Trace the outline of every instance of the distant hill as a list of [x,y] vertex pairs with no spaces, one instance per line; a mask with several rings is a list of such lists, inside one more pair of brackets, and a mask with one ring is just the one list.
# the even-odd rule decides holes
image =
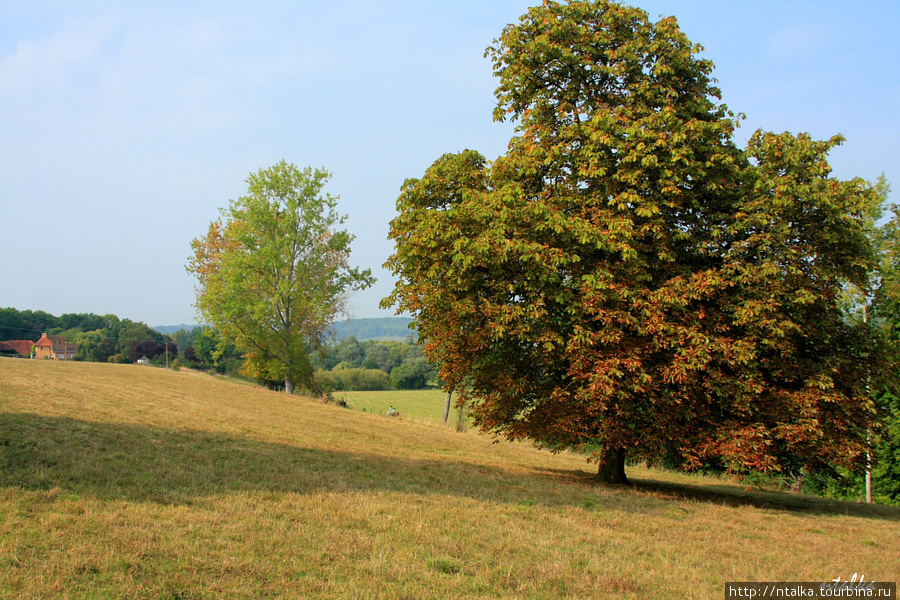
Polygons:
[[396,340],[401,341],[406,339],[411,335],[415,338],[417,333],[408,327],[413,320],[407,317],[386,317],[382,318],[363,318],[337,322],[332,325],[332,334],[335,339],[340,340],[353,336],[360,340],[374,339],[385,340]]
[[157,326],[153,327],[154,330],[162,334],[167,335],[171,334],[183,329],[187,331],[190,331],[196,327],[197,327],[197,324],[180,324],[182,325],[162,326]]

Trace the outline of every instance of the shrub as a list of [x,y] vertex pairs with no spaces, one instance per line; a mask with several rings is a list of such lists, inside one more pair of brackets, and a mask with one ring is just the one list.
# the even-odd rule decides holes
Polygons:
[[390,382],[393,387],[397,389],[420,389],[426,387],[427,381],[432,372],[431,366],[424,357],[420,357],[405,361],[391,371]]
[[390,389],[390,379],[384,372],[378,369],[348,368],[342,368],[331,371],[317,371],[315,375],[315,382],[323,390],[327,392],[340,391],[369,391]]

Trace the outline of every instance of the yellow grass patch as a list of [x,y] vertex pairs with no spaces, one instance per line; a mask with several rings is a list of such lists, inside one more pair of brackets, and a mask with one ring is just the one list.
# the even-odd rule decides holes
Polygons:
[[593,467],[574,454],[551,455],[525,444],[493,443],[490,438],[338,407],[192,372],[132,366],[0,359],[0,598],[721,598],[727,581],[813,581],[864,574],[867,580],[898,580],[900,510],[769,492],[756,492],[706,479],[633,468],[634,488],[603,487],[592,482]]

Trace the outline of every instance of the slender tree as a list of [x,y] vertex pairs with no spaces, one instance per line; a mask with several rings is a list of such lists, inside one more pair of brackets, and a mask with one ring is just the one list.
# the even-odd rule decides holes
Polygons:
[[350,290],[365,288],[374,281],[369,270],[362,271],[347,265],[353,236],[345,230],[335,229],[346,220],[336,210],[337,197],[321,193],[330,176],[326,170],[307,168],[302,170],[282,161],[267,169],[262,169],[248,177],[248,194],[230,202],[219,220],[212,222],[206,236],[192,241],[194,253],[186,269],[198,279],[196,306],[204,320],[217,328],[226,342],[232,342],[247,357],[246,367],[253,375],[266,380],[283,380],[286,393],[293,393],[297,383],[309,386],[313,375],[308,356],[310,348],[319,345],[328,326],[343,309]]

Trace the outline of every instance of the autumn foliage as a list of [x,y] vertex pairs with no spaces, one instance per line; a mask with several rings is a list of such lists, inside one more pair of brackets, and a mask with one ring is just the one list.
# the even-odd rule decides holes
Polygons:
[[703,465],[769,471],[859,464],[873,412],[865,388],[868,365],[879,357],[866,331],[845,320],[840,305],[841,290],[850,284],[865,286],[874,258],[865,230],[866,216],[878,197],[867,182],[832,179],[826,155],[842,138],[819,142],[806,135],[756,133],[743,151],[732,140],[736,123],[711,80],[712,66],[669,17],[653,23],[643,11],[609,2],[570,1],[533,8],[486,50],[499,79],[495,120],[514,119],[519,125],[506,153],[491,163],[474,150],[441,156],[422,177],[404,182],[390,236],[397,246],[387,265],[400,279],[386,304],[411,313],[446,386],[472,405],[472,415],[483,430],[515,439],[530,438],[549,448],[581,447],[594,453],[604,479],[624,482],[624,456],[698,467]]

